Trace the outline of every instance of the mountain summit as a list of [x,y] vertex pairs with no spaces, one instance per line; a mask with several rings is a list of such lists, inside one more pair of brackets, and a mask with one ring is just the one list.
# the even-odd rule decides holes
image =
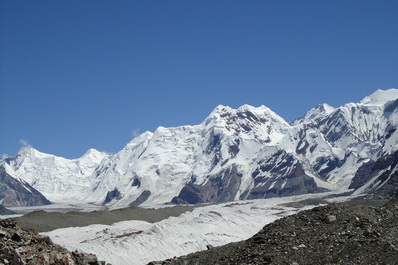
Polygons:
[[390,101],[394,100],[398,98],[398,89],[391,88],[391,89],[386,90],[382,90],[380,89],[375,92],[372,94],[364,98],[360,103],[362,104],[371,105],[375,105],[380,106],[384,105],[389,101]]

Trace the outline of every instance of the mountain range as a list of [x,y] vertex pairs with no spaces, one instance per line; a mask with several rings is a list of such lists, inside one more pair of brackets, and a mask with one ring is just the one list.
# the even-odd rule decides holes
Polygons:
[[146,132],[135,138],[120,151],[114,154],[104,153],[91,148],[79,159],[67,159],[43,153],[31,147],[24,147],[17,156],[4,159],[0,165],[0,200],[4,206],[23,206],[47,204],[53,202],[81,201],[105,204],[111,207],[121,207],[138,205],[149,206],[171,203],[178,204],[218,203],[236,200],[265,198],[324,192],[344,192],[376,198],[385,198],[398,196],[398,130],[398,89],[379,90],[357,103],[349,103],[337,108],[321,104],[289,123],[265,106],[255,107],[244,105],[236,109],[221,105],[216,107],[204,121],[198,125],[168,128],[158,127],[155,132]]

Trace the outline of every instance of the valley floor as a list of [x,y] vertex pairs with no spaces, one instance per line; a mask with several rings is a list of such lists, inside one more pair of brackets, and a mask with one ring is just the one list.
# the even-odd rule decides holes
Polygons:
[[[162,260],[206,249],[209,245],[214,246],[220,246],[232,242],[244,240],[252,236],[266,225],[282,217],[293,214],[299,211],[312,208],[324,200],[317,200],[327,195],[313,194],[289,197],[230,202],[222,204],[204,206],[195,208],[176,217],[170,217],[161,221],[153,223],[136,220],[118,222],[111,225],[105,225],[95,224],[83,227],[73,227],[54,230],[43,234],[48,236],[56,243],[70,250],[76,250],[96,254],[100,260],[104,260],[114,265],[133,264],[145,264],[154,260]],[[304,203],[296,203],[305,199]]]

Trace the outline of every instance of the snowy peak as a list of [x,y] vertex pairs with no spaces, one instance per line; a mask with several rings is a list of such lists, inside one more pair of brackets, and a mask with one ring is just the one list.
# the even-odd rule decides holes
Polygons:
[[103,153],[95,149],[91,148],[81,157],[94,157],[102,154]]
[[336,110],[337,109],[325,103],[322,104],[319,104],[317,107],[313,108],[309,111],[303,116],[299,118],[294,119],[291,123],[293,125],[297,125],[303,123],[311,123],[311,122],[319,120],[325,117],[330,114]]
[[237,116],[241,118],[248,118],[252,121],[259,121],[263,118],[270,118],[275,122],[279,122],[286,126],[289,126],[287,122],[281,117],[266,106],[262,105],[260,107],[256,107],[246,104],[244,104],[238,108],[234,109],[228,106],[220,105],[217,106],[205,120],[204,123],[209,123],[209,120],[222,120],[223,118],[227,118],[231,116]]
[[134,146],[138,143],[144,142],[149,140],[153,137],[153,133],[148,131],[145,132],[136,137],[127,144],[126,147],[130,146]]
[[101,152],[95,149],[90,148],[81,158],[77,159],[80,160],[80,163],[85,162],[96,164],[99,164],[106,155],[107,157],[107,153]]
[[380,106],[384,105],[388,102],[394,100],[398,98],[398,89],[390,88],[392,89],[384,90],[378,89],[380,90],[378,90],[372,94],[366,97],[361,101],[360,100],[360,104],[367,105],[376,106]]
[[227,106],[222,105],[218,105],[203,122],[203,124],[207,125],[216,122],[226,116],[231,114],[233,110],[233,109]]
[[213,131],[217,134],[221,134],[229,136],[233,136],[245,139],[250,139],[265,143],[269,145],[273,145],[280,141],[285,133],[289,130],[290,126],[284,119],[265,106],[255,107],[248,105],[244,105],[235,110],[226,106],[219,105],[214,110],[205,120],[201,125],[204,127],[204,133],[206,134],[211,131]]
[[328,114],[329,114],[335,110],[335,108],[325,103],[319,105],[324,112]]
[[31,146],[27,145],[28,146],[24,146],[19,150],[18,155],[18,156],[22,157],[39,158],[43,158],[51,155],[44,153],[41,152]]
[[271,118],[273,122],[281,123],[284,126],[289,126],[287,122],[280,116],[267,107],[263,105],[257,108],[246,104],[238,108],[237,111],[239,113],[249,113],[254,115],[260,118],[261,117],[266,117]]

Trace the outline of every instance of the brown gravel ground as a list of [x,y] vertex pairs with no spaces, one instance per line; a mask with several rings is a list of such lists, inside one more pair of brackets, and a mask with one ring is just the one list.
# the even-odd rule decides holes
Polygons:
[[101,224],[110,225],[116,222],[131,220],[139,220],[154,223],[172,216],[177,216],[187,211],[191,211],[195,207],[187,206],[175,206],[159,209],[148,209],[137,207],[131,207],[107,211],[77,212],[72,212],[62,213],[56,212],[36,211],[14,219],[21,228],[30,229],[34,229],[40,232],[48,232],[59,228],[74,227],[81,227],[93,224]]

